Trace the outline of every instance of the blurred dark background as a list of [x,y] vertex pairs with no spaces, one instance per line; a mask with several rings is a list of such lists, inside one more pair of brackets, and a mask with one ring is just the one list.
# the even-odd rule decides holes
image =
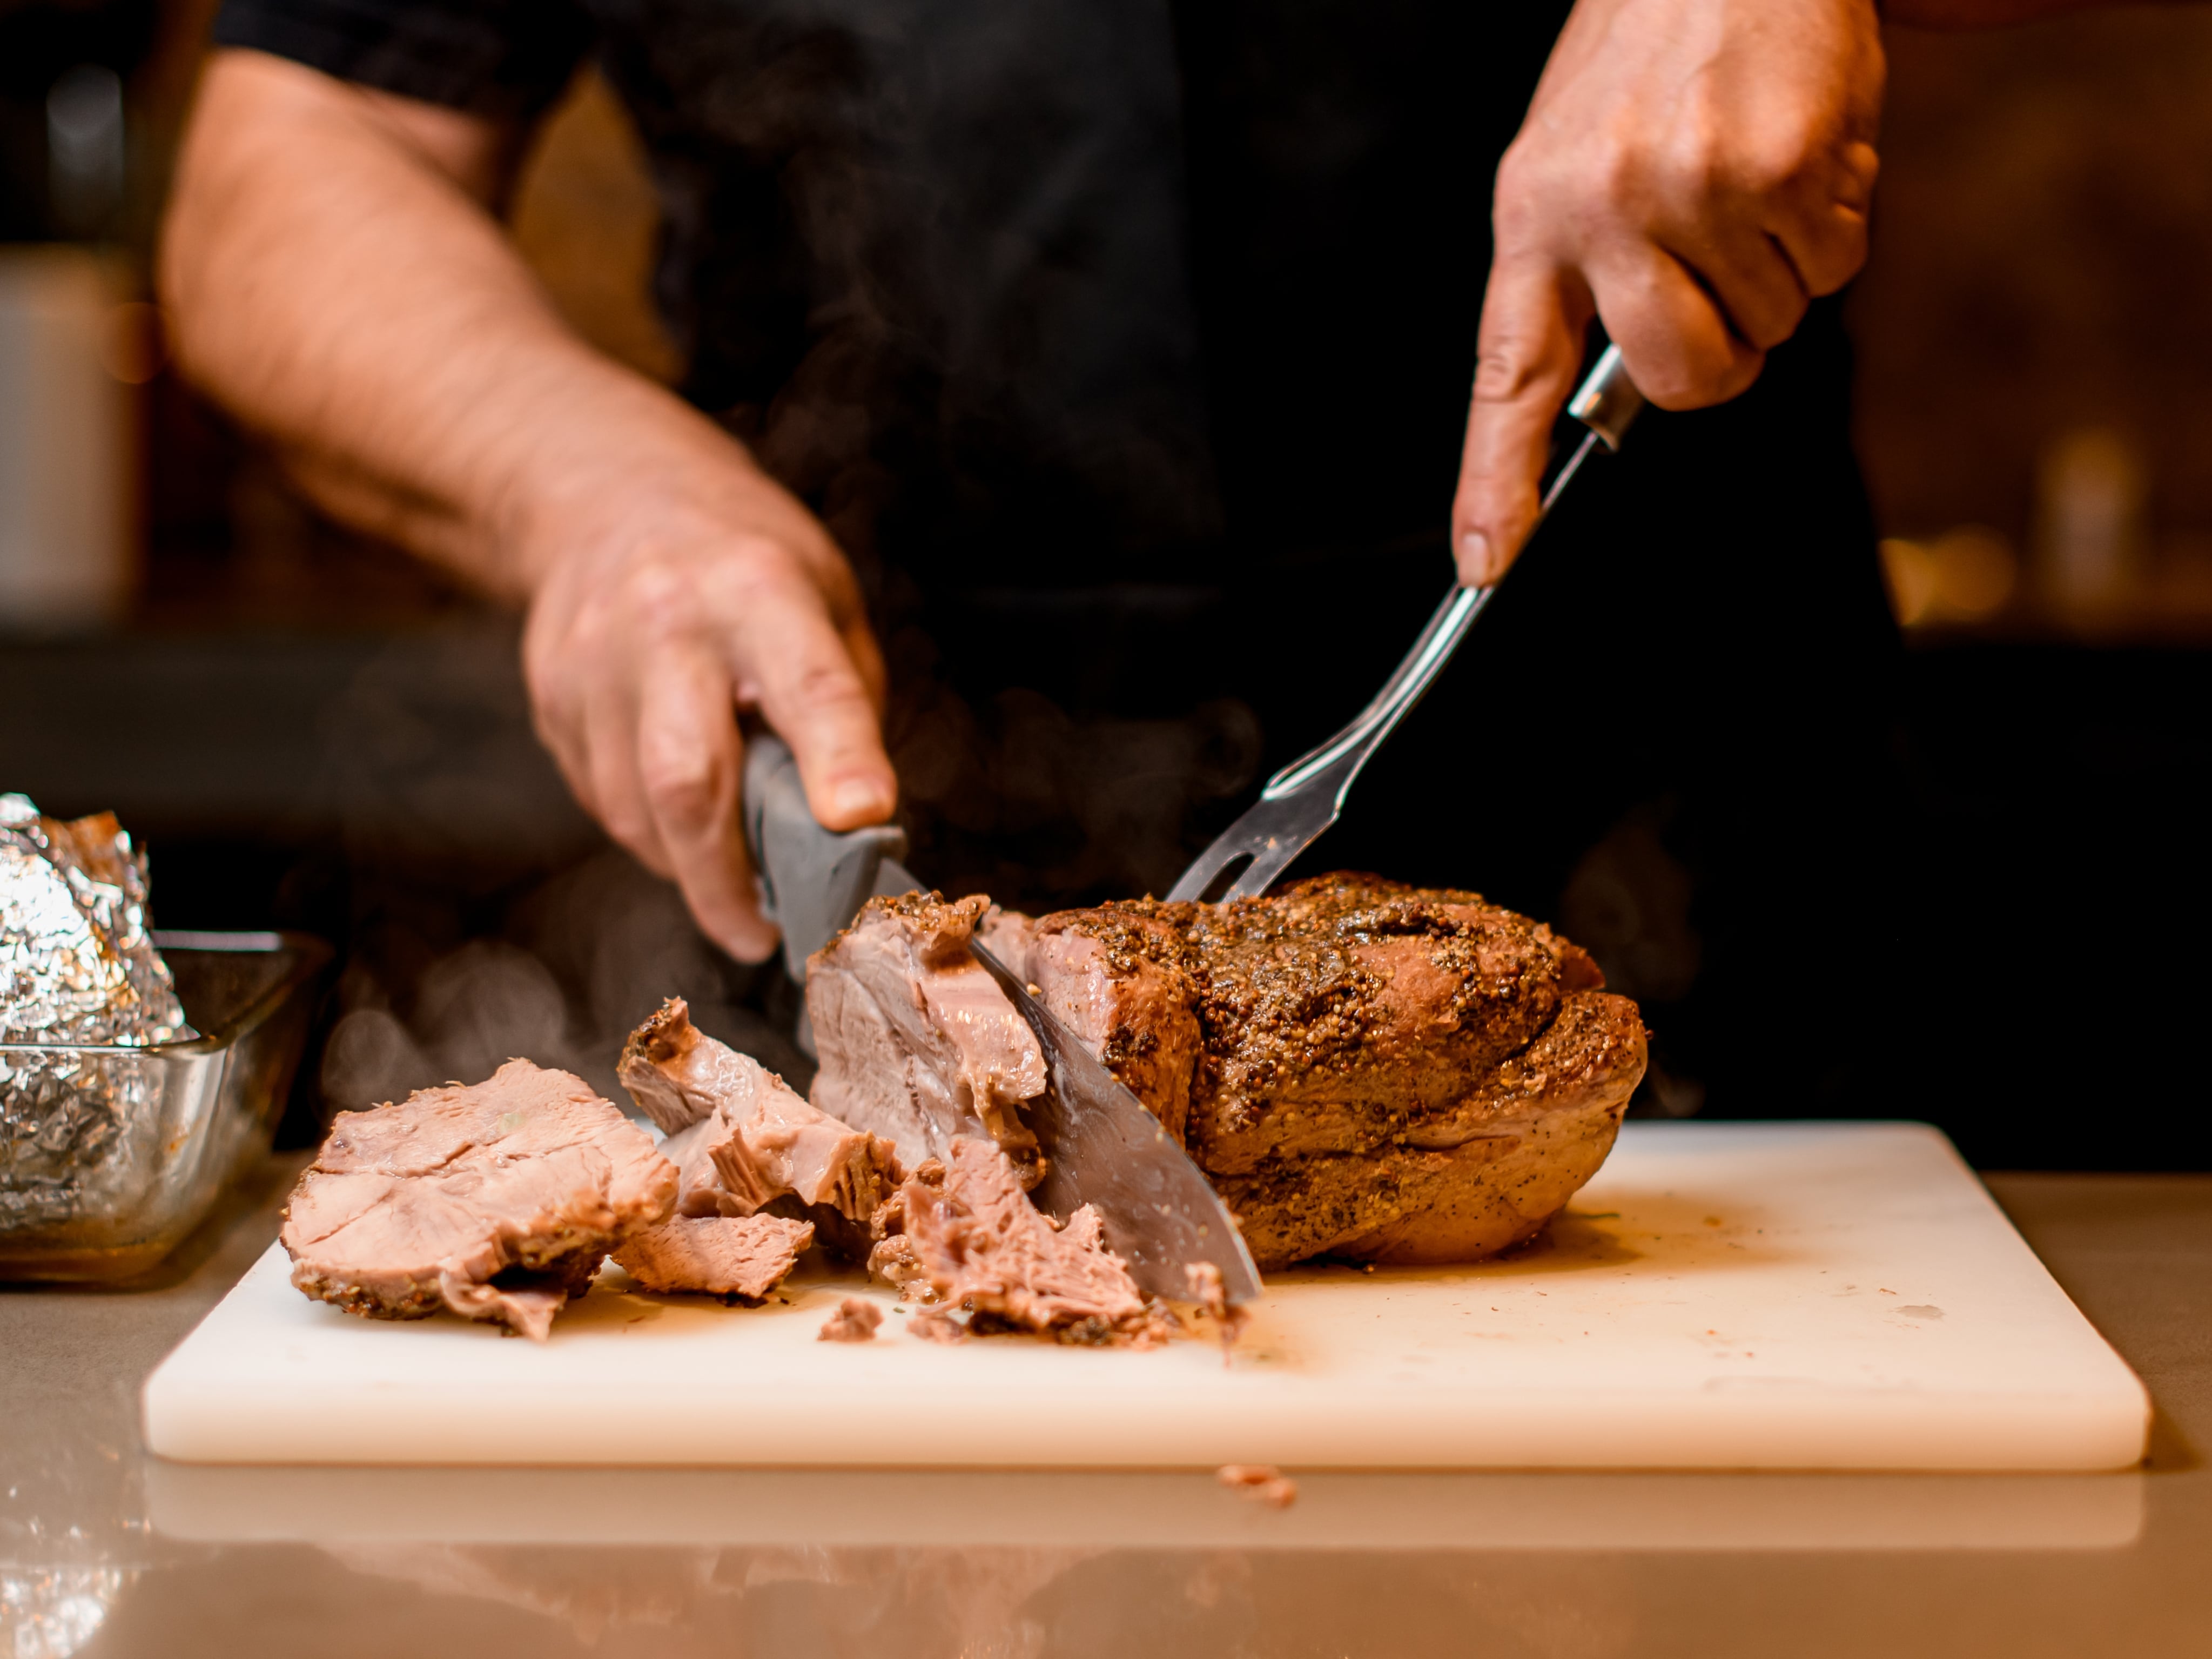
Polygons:
[[[2212,911],[2199,802],[2212,752],[2212,408],[2193,392],[2212,349],[2212,14],[2123,11],[1988,36],[1894,35],[1875,256],[1848,307],[1860,367],[1856,428],[1882,535],[1882,573],[1904,639],[1891,737],[1905,790],[1871,815],[1866,863],[1889,890],[1899,935],[1849,1020],[1809,1006],[1790,1040],[1737,1053],[1710,1042],[1692,1069],[1655,1077],[1638,1109],[1680,1115],[1850,1115],[1933,1120],[1984,1166],[2212,1167],[2205,1082],[2185,1060],[2203,1024]],[[516,624],[400,555],[333,530],[167,369],[147,275],[166,173],[211,8],[204,0],[0,0],[0,782],[64,815],[112,808],[154,853],[157,920],[176,927],[305,927],[343,947],[289,1129],[310,1135],[321,1113],[529,1054],[611,1083],[619,1036],[663,994],[688,994],[709,1027],[803,1076],[786,1036],[793,995],[778,971],[732,964],[690,931],[672,894],[597,835],[533,741],[515,659]],[[681,368],[645,296],[658,220],[633,133],[605,88],[587,72],[540,133],[512,216],[516,238],[574,325],[614,356],[666,380]],[[1550,893],[1500,893],[1596,944],[1617,981],[1671,1006],[1699,975],[1696,908],[1653,830],[1626,823]],[[1213,731],[1226,811],[1257,763],[1232,709]],[[1794,892],[1778,884],[1765,973],[1792,974]]]

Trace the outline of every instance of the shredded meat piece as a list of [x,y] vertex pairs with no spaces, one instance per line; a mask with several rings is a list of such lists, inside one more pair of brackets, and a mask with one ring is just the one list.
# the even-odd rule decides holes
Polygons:
[[894,1194],[871,1219],[877,1237],[866,1262],[871,1276],[893,1287],[901,1297],[925,1304],[935,1303],[939,1296],[912,1242],[903,1231],[904,1200],[902,1194]]
[[565,1302],[586,1291],[605,1251],[666,1218],[673,1206],[678,1174],[645,1134],[580,1079],[515,1059],[481,1084],[429,1089],[363,1113],[342,1113],[289,1200],[281,1239],[293,1260],[292,1282],[305,1293],[364,1316],[400,1319],[425,1317],[442,1306],[466,1318],[493,1321],[541,1341]]
[[872,1340],[884,1319],[881,1311],[872,1302],[859,1297],[848,1297],[842,1301],[838,1309],[823,1326],[817,1335],[817,1340],[843,1342],[865,1342]]
[[1104,1249],[1097,1212],[1085,1205],[1060,1229],[1030,1203],[1006,1155],[986,1140],[954,1139],[945,1159],[925,1161],[902,1188],[903,1233],[915,1261],[944,1304],[969,1307],[985,1325],[1048,1334],[1072,1340],[1158,1340],[1159,1323],[1119,1259]]
[[750,1216],[772,1206],[813,1224],[824,1243],[850,1260],[865,1259],[870,1241],[868,1218],[903,1176],[891,1144],[840,1121],[811,1104],[753,1059],[697,1030],[682,999],[671,999],[630,1036],[617,1074],[640,1107],[668,1134],[660,1151],[679,1167],[678,1212],[685,1216]]
[[1227,1319],[1229,1310],[1222,1270],[1212,1261],[1188,1264],[1183,1271],[1191,1297],[1209,1315],[1217,1320]]
[[943,1345],[955,1344],[967,1340],[968,1333],[965,1328],[942,1309],[925,1309],[908,1320],[907,1328],[910,1335],[917,1339]]
[[1221,1269],[1212,1261],[1187,1264],[1184,1270],[1191,1299],[1214,1321],[1223,1350],[1224,1367],[1230,1363],[1229,1354],[1251,1318],[1248,1309],[1230,1305]]
[[653,1292],[696,1292],[721,1296],[757,1305],[790,1273],[815,1236],[811,1224],[780,1217],[757,1215],[744,1217],[678,1217],[631,1237],[614,1252],[614,1260],[644,1288]]

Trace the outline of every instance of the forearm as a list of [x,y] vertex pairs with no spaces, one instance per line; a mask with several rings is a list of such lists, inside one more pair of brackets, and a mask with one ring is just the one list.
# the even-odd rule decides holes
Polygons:
[[249,53],[223,53],[213,60],[182,156],[161,257],[161,282],[185,373],[280,451],[303,486],[333,515],[441,562],[492,592],[526,598],[542,574],[549,520],[590,519],[644,499],[669,506],[736,494],[766,494],[771,515],[785,508],[735,442],[669,392],[593,352],[566,330],[494,221],[450,161],[410,143],[370,96],[295,65]]

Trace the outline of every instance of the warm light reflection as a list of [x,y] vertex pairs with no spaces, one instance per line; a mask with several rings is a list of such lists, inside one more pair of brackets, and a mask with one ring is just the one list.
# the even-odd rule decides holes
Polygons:
[[124,1571],[112,1567],[58,1566],[45,1568],[12,1568],[0,1574],[0,1651],[13,1659],[66,1659],[85,1646],[99,1631],[125,1583]]
[[2012,601],[2019,585],[2019,561],[2009,542],[2000,533],[1984,526],[1960,526],[1928,543],[1899,538],[1884,538],[1880,548],[1884,574],[1893,611],[1900,624],[1909,629],[1934,624],[1982,623],[1999,615]]

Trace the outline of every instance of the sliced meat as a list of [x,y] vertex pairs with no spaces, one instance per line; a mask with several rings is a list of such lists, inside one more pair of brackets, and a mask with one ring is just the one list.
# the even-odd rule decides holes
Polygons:
[[1645,1039],[1634,1003],[1601,992],[1602,977],[1588,955],[1540,925],[1461,890],[1415,889],[1370,876],[1332,875],[1296,884],[1279,893],[1219,906],[1138,901],[1048,915],[1036,923],[1029,969],[1054,1006],[1129,1087],[1171,1124],[1190,1048],[1185,1145],[1229,1201],[1260,1267],[1268,1270],[1323,1253],[1395,1263],[1473,1260],[1531,1236],[1598,1169],[1645,1064]]
[[630,1237],[614,1251],[614,1259],[642,1288],[657,1292],[701,1292],[759,1303],[792,1271],[799,1257],[813,1243],[814,1228],[808,1223],[767,1214],[739,1217],[677,1217]]
[[883,1320],[881,1310],[872,1303],[862,1297],[848,1297],[842,1301],[837,1310],[822,1327],[817,1334],[817,1340],[853,1343],[872,1341]]
[[1081,1341],[1156,1335],[1157,1322],[1121,1260],[1104,1248],[1097,1212],[1087,1205],[1078,1209],[1062,1229],[1034,1206],[1005,1153],[987,1140],[965,1137],[953,1139],[944,1159],[924,1162],[902,1187],[898,1218],[914,1265],[945,1307],[966,1307],[989,1322]]
[[617,1074],[640,1107],[670,1133],[660,1151],[679,1168],[678,1212],[687,1217],[747,1217],[774,1206],[792,1209],[820,1229],[823,1242],[857,1261],[867,1254],[869,1217],[901,1182],[903,1171],[890,1143],[840,1121],[809,1103],[757,1060],[699,1031],[690,1021],[685,1002],[673,998],[629,1036]]
[[908,1333],[912,1338],[939,1345],[951,1345],[967,1340],[967,1328],[940,1309],[924,1309],[907,1322]]
[[816,1104],[838,1119],[891,1140],[906,1164],[945,1156],[957,1137],[985,1135],[1033,1171],[1036,1145],[1018,1109],[1042,1093],[1047,1081],[1042,1054],[1028,1025],[971,952],[970,941],[990,902],[980,895],[948,904],[936,895],[872,899],[854,923],[810,960],[806,994],[809,1015],[822,1063],[811,1093]]
[[418,1091],[403,1102],[340,1115],[291,1196],[281,1238],[293,1261],[292,1282],[305,1293],[368,1317],[425,1317],[442,1305],[467,1318],[495,1321],[541,1341],[564,1302],[584,1292],[606,1250],[665,1218],[674,1206],[678,1172],[641,1130],[577,1077],[515,1059],[483,1083]]
[[1028,958],[1035,937],[1035,922],[1031,917],[991,903],[975,927],[974,939],[994,954],[1010,970],[1027,980],[1032,977]]

